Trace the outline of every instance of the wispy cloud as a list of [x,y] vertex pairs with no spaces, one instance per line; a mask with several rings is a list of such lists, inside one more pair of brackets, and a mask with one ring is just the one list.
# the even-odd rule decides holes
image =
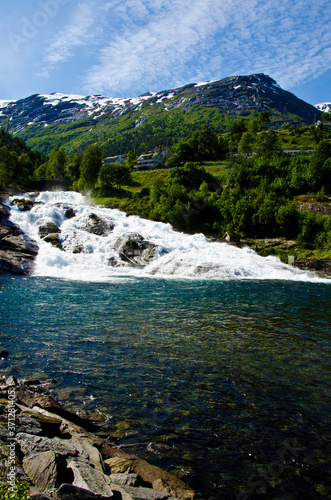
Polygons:
[[[19,0],[5,3],[0,20],[0,35],[3,39],[0,45],[0,85],[11,98],[14,87],[23,96],[28,86],[34,91],[60,85],[64,91],[80,93],[101,93],[112,96],[135,96],[148,90],[160,90],[178,86],[191,82],[220,79],[227,76],[263,72],[276,79],[280,85],[288,90],[327,73],[331,67],[330,0],[292,0],[291,4],[286,0],[218,0],[52,0]],[[48,8],[51,4],[56,7],[53,13]]]
[[97,92],[133,92],[139,89],[159,90],[170,81],[175,85],[198,79],[215,79],[230,75],[257,72],[267,72],[287,88],[323,73],[330,67],[331,59],[330,53],[331,35],[324,17],[328,1],[317,0],[313,3],[307,0],[296,0],[289,6],[287,0],[278,0],[277,5],[271,0],[206,0],[167,0],[161,1],[137,0],[107,2],[108,16],[119,23],[116,32],[110,29],[110,37],[99,51],[96,64],[91,67],[85,78],[85,88]]
[[53,68],[60,63],[67,61],[75,55],[75,51],[78,47],[90,44],[95,35],[98,30],[90,30],[91,26],[95,23],[95,17],[90,5],[86,3],[80,3],[74,16],[67,25],[56,34],[54,40],[45,48],[44,53],[43,62],[44,64],[40,72],[40,76],[48,76]]

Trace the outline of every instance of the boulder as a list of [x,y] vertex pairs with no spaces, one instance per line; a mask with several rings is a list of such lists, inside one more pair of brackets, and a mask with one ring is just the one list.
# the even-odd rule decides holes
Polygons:
[[[31,496],[35,500],[160,500],[179,498],[185,500],[193,500],[194,492],[179,479],[139,458],[112,447],[107,440],[89,432],[75,423],[77,419],[84,424],[91,424],[88,419],[70,412],[54,401],[50,395],[39,393],[44,387],[37,378],[20,382],[13,377],[3,378],[6,387],[16,387],[16,409],[17,477],[24,478],[28,477],[32,483]],[[2,400],[0,406],[0,482],[2,478],[1,473],[6,471],[6,464],[1,459],[8,456],[8,449],[5,443],[8,433],[6,416],[2,410]],[[55,381],[47,381],[48,384]]]
[[76,216],[75,212],[73,208],[67,208],[65,212],[65,217],[68,219],[70,219]]
[[135,473],[144,481],[150,484],[153,488],[167,493],[171,496],[185,500],[192,500],[196,493],[182,481],[171,474],[155,466],[150,464],[146,461],[134,456],[126,454],[120,450],[113,449],[113,451],[108,450],[113,454],[113,457],[105,460],[105,464],[110,467],[111,474],[124,473]]
[[4,358],[8,356],[9,354],[10,353],[6,350],[0,348],[0,358]]
[[90,491],[97,495],[100,495],[106,497],[112,497],[113,493],[109,486],[109,482],[106,475],[99,471],[94,469],[90,464],[86,461],[76,459],[68,461],[67,467],[71,470],[73,475],[73,479],[72,483],[73,485]]
[[35,202],[34,200],[28,199],[23,199],[19,198],[17,199],[13,199],[11,203],[12,205],[16,205],[20,211],[30,211],[36,204],[40,204],[40,202]]
[[43,491],[54,489],[60,486],[60,478],[63,477],[66,467],[66,463],[63,457],[51,451],[46,451],[37,454],[28,456],[23,459],[23,467],[25,472],[34,485]]
[[[71,484],[63,483],[59,488],[56,493],[56,498],[59,500],[105,500],[105,497],[101,497],[100,495],[95,494],[90,491],[80,487]],[[111,498],[115,499],[115,497],[107,497]],[[117,496],[116,500],[120,500]]]
[[82,229],[92,234],[105,237],[114,229],[114,225],[111,221],[101,218],[92,212],[90,215],[89,213],[87,220],[83,222]]
[[125,261],[134,265],[143,266],[147,264],[152,260],[158,256],[158,251],[160,247],[146,240],[140,235],[137,233],[125,233],[119,237],[116,241],[114,245],[115,250],[117,250],[121,259]]
[[133,487],[138,486],[139,480],[138,476],[137,474],[123,473],[117,473],[115,474],[111,474],[109,477],[110,482],[117,485],[128,486],[129,486]]
[[40,237],[44,238],[49,235],[52,234],[58,234],[60,231],[59,227],[53,222],[44,222],[39,226],[38,231]]
[[43,241],[49,243],[55,247],[61,250],[62,250],[62,243],[58,234],[50,234],[43,238]]
[[26,235],[24,235],[23,231],[9,220],[10,210],[4,205],[0,204],[0,274],[6,273],[13,274],[30,274],[33,269],[33,262],[39,250],[37,243]]

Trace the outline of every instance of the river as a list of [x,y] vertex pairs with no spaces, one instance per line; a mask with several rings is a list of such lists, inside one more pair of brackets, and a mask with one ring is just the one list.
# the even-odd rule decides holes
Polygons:
[[[12,219],[41,245],[33,277],[0,277],[0,326],[1,342],[11,354],[1,362],[2,373],[10,375],[58,379],[54,394],[72,409],[98,409],[110,417],[106,428],[121,435],[119,444],[134,445],[154,463],[176,472],[181,471],[201,498],[252,499],[282,498],[299,500],[324,498],[330,486],[328,463],[330,448],[329,404],[330,388],[329,366],[330,360],[331,289],[329,280],[283,265],[275,258],[263,259],[250,250],[210,242],[202,235],[189,236],[174,231],[167,225],[126,216],[120,212],[91,206],[76,193],[42,193],[37,199],[40,203],[29,212],[21,212],[13,206]],[[121,261],[113,245],[121,234],[133,231],[157,245],[158,254],[145,267],[134,267]],[[46,221],[53,221],[61,228],[62,251],[40,240],[37,228]],[[106,237],[87,233],[84,225],[91,212],[112,222],[113,228]],[[76,215],[68,220],[63,214],[73,206]],[[72,253],[78,240],[83,251]]]

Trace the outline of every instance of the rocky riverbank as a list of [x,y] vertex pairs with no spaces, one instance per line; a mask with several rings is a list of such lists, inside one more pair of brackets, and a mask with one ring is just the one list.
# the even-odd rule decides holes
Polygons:
[[9,220],[10,212],[9,207],[2,203],[0,203],[0,274],[8,273],[10,274],[19,275],[30,274],[33,269],[33,263],[38,251],[38,246],[36,242],[23,233],[23,231]]
[[30,483],[30,495],[33,500],[173,500],[177,499],[192,500],[195,496],[195,491],[174,475],[134,455],[128,454],[111,443],[111,439],[102,429],[102,415],[98,413],[87,413],[80,415],[69,411],[50,396],[49,388],[57,381],[49,380],[42,382],[35,380],[27,380],[17,381],[13,376],[0,380],[0,487],[10,488],[19,481],[26,480]]

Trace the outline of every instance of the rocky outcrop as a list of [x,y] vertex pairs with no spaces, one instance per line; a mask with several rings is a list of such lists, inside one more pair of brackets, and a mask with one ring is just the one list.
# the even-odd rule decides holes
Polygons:
[[40,236],[43,240],[44,241],[62,250],[62,243],[60,238],[60,234],[61,230],[60,229],[55,223],[51,222],[44,222],[39,226],[38,231],[38,232]]
[[[37,380],[18,382],[14,377],[10,377],[0,383],[0,480],[6,484],[6,460],[10,452],[9,445],[11,441],[8,429],[6,412],[9,406],[15,407],[16,471],[18,479],[29,479],[31,498],[47,500],[172,500],[178,499],[192,500],[195,494],[193,490],[177,477],[133,455],[129,455],[120,449],[112,446],[107,439],[91,432],[91,428],[100,429],[87,415],[83,417],[68,411],[48,394],[48,388],[55,380],[46,381],[42,384]],[[15,394],[15,402],[10,398],[7,394]]]
[[160,247],[146,240],[140,235],[137,233],[125,233],[118,238],[114,245],[115,250],[117,250],[121,259],[131,264],[139,266],[144,266],[156,257],[158,256],[158,251]]
[[306,271],[318,271],[329,276],[331,276],[331,258],[318,259],[312,258],[307,258],[300,260],[296,260],[295,265],[299,268]]
[[331,202],[316,202],[309,200],[299,200],[294,203],[294,205],[298,210],[303,211],[310,211],[314,213],[315,214],[327,215],[331,216]]
[[22,275],[31,273],[33,269],[33,262],[39,250],[37,243],[33,240],[23,233],[24,232],[9,220],[10,212],[9,208],[5,204],[0,204],[0,274],[8,273]]
[[12,205],[16,205],[20,211],[24,212],[25,211],[29,211],[37,204],[41,204],[36,202],[32,199],[20,198],[16,198],[12,200]]
[[80,228],[92,234],[99,236],[107,236],[114,229],[114,225],[111,221],[101,218],[95,214],[93,213],[88,215],[87,219],[85,218],[81,219]]

